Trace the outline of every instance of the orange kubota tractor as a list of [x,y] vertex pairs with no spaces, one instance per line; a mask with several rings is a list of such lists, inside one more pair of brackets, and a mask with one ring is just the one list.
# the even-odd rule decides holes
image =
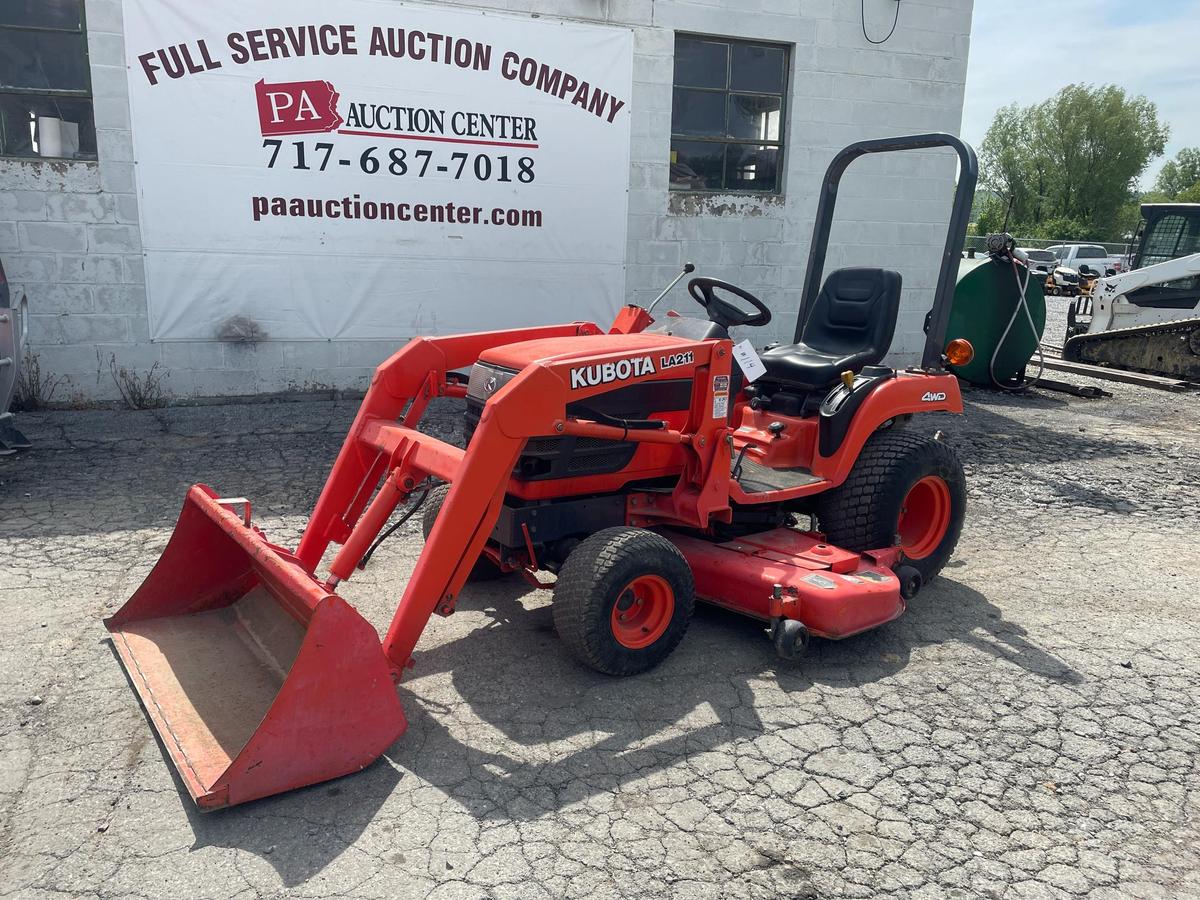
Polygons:
[[[379,367],[296,550],[276,546],[251,522],[249,502],[198,484],[189,490],[175,531],[158,564],[130,600],[106,623],[127,672],[190,794],[203,809],[236,804],[357,771],[377,758],[407,727],[395,689],[432,614],[450,615],[468,578],[509,571],[557,573],[552,613],[565,645],[586,664],[613,675],[633,675],[662,661],[684,636],[697,598],[742,612],[768,625],[780,655],[795,658],[812,636],[842,638],[890,621],[946,562],[958,539],[964,512],[964,471],[950,446],[903,423],[917,412],[963,410],[958,385],[945,363],[965,364],[970,345],[943,342],[978,167],[972,149],[950,135],[935,134],[857,143],[837,154],[823,182],[794,342],[765,350],[753,383],[735,363],[730,327],[766,325],[772,313],[752,294],[710,278],[694,278],[687,287],[704,315],[651,317],[647,310],[627,305],[608,331],[586,322],[413,340]],[[900,371],[880,365],[892,339],[902,290],[899,273],[850,267],[821,278],[839,181],[848,164],[864,154],[947,146],[958,151],[960,174],[921,366]],[[426,542],[384,640],[338,593],[400,504],[427,494]],[[465,451],[416,430],[433,397],[465,397],[468,441]],[[331,543],[341,545],[324,576],[316,572]],[[804,515],[815,517],[819,531],[795,527]]]

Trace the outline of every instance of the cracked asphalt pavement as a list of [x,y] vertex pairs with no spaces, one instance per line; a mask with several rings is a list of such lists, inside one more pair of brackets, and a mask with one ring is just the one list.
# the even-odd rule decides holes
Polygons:
[[[615,897],[1200,897],[1200,397],[1106,384],[1115,397],[1095,402],[1037,390],[1022,398],[971,390],[966,416],[917,419],[911,427],[944,429],[967,465],[970,505],[961,543],[951,565],[889,626],[840,643],[816,641],[803,661],[783,663],[755,622],[703,607],[674,656],[649,674],[624,680],[597,675],[569,659],[553,632],[549,595],[512,580],[468,588],[454,617],[431,621],[400,694],[411,728],[379,761],[355,776],[203,816],[182,790],[114,654],[100,620],[132,594],[165,545],[187,486],[197,480],[254,500],[255,517],[276,543],[294,543],[357,406],[353,400],[175,408],[149,412],[59,412],[20,416],[36,448],[0,464],[0,897],[433,897],[438,898]],[[411,522],[341,591],[374,625],[384,628],[421,546]],[[433,427],[455,434],[457,414],[449,401],[433,409]]]

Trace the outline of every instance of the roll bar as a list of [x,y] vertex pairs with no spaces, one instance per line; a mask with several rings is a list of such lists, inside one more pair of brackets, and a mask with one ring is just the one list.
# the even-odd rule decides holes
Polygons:
[[958,268],[978,176],[978,161],[973,148],[955,136],[945,133],[930,133],[857,142],[840,151],[830,163],[822,183],[794,341],[799,342],[821,286],[828,243],[840,180],[844,172],[853,161],[866,154],[944,147],[951,147],[957,152],[961,166],[945,243],[921,365],[925,369],[942,368],[941,357],[957,279]]

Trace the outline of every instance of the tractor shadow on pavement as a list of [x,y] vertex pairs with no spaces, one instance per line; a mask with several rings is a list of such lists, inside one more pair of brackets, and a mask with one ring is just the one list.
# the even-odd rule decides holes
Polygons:
[[[640,676],[622,680],[594,673],[570,657],[555,635],[549,604],[524,607],[521,585],[497,585],[464,593],[460,606],[487,611],[493,622],[453,642],[422,652],[416,678],[402,699],[410,722],[409,732],[391,749],[396,763],[444,791],[479,819],[530,820],[591,796],[619,791],[623,785],[730,743],[794,724],[763,721],[772,704],[755,705],[759,691],[803,694],[816,684],[848,690],[899,674],[908,664],[912,648],[957,642],[992,655],[1043,679],[1073,684],[1082,679],[1074,670],[1027,639],[1025,631],[974,589],[944,576],[927,588],[899,621],[842,642],[814,640],[805,658],[792,663],[777,658],[763,628],[746,618],[701,603],[685,640],[662,666]],[[440,671],[449,673],[454,690],[426,692],[419,680]]]
[[[384,756],[363,770],[352,775],[208,814],[199,811],[176,775],[176,783],[194,838],[190,851],[213,847],[250,851],[272,866],[285,886],[294,887],[310,880],[359,842],[401,780],[402,773]],[[170,766],[170,760],[163,750],[164,764]]]
[[[216,847],[249,851],[273,867],[287,888],[307,882],[343,856],[372,827],[406,775],[417,776],[480,821],[530,821],[598,795],[616,794],[615,802],[626,807],[653,803],[647,794],[621,791],[625,785],[734,743],[795,725],[779,712],[779,690],[799,705],[816,685],[852,693],[863,685],[899,676],[909,664],[913,649],[959,644],[1019,667],[1034,677],[1062,683],[1078,683],[1082,676],[1028,639],[1025,630],[979,592],[953,579],[954,561],[949,572],[928,586],[898,621],[842,642],[814,640],[806,657],[793,663],[777,659],[762,627],[748,619],[702,603],[682,644],[661,667],[632,679],[615,679],[590,671],[570,657],[554,632],[550,604],[516,580],[475,587],[463,593],[459,608],[484,612],[491,621],[458,639],[419,652],[416,671],[400,692],[410,728],[384,756],[358,774],[209,814],[198,812],[160,742],[161,763],[171,772],[194,838],[191,850]],[[945,689],[929,667],[928,691]],[[922,690],[909,679],[905,691]]]

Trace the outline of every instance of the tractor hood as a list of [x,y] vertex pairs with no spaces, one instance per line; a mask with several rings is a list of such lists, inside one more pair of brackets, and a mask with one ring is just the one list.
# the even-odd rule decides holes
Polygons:
[[694,344],[692,340],[660,333],[611,334],[541,339],[516,343],[489,349],[480,354],[479,362],[489,367],[507,369],[517,373],[534,362],[542,360],[562,361],[577,358],[624,352],[637,353],[657,348],[665,348]]

